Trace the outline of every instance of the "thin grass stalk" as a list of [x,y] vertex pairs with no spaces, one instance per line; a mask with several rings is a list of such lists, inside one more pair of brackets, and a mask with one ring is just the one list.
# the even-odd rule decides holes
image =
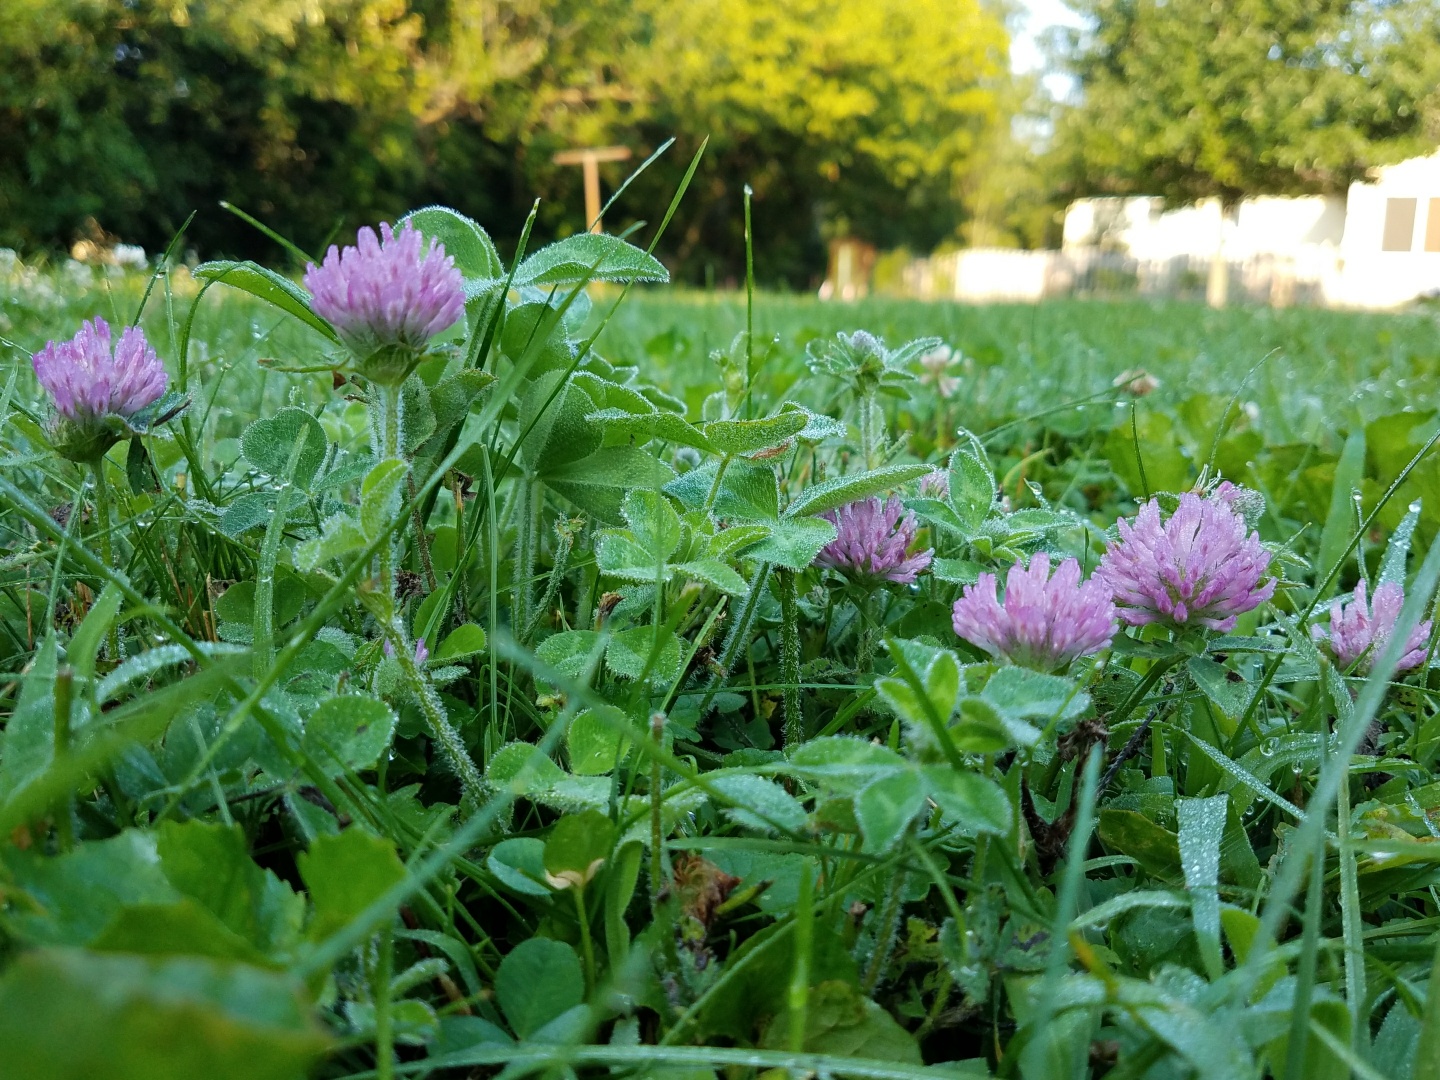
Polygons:
[[777,573],[781,610],[781,633],[780,656],[784,717],[784,746],[787,753],[797,748],[804,739],[804,724],[802,710],[801,671],[801,654],[798,626],[798,596],[795,570],[781,569]]
[[[95,525],[102,557],[107,568],[112,571],[118,570],[114,557],[112,536],[113,522],[112,510],[107,481],[104,474],[105,459],[103,455],[90,462],[96,496],[96,520]],[[118,623],[112,621],[107,638],[109,655],[112,662],[117,663],[121,660]]]

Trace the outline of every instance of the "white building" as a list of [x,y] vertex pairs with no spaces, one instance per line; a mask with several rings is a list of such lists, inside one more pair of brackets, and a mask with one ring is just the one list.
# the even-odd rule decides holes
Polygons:
[[[1379,308],[1398,306],[1440,289],[1440,157],[1440,153],[1376,169],[1372,180],[1352,185],[1346,196],[1264,197],[1243,201],[1233,215],[1225,216],[1217,199],[1166,210],[1161,199],[1150,197],[1083,199],[1071,204],[1065,217],[1062,253],[1077,266],[1121,259],[1132,268],[1141,289],[1165,290],[1179,280],[1206,274],[1212,300],[1227,281],[1253,298],[1288,304],[1298,297],[1337,306]],[[1210,266],[1227,266],[1228,275],[1209,275]]]

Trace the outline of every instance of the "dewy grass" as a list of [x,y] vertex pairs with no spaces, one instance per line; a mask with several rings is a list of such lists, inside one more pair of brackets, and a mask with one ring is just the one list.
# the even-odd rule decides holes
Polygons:
[[[1434,982],[1440,681],[1430,665],[1440,526],[1434,445],[1440,353],[1429,315],[1199,309],[1178,304],[1069,302],[1031,308],[672,293],[651,250],[591,233],[505,259],[476,222],[433,206],[385,226],[297,281],[254,263],[154,267],[147,275],[1,262],[0,328],[11,347],[0,454],[0,1044],[15,1075],[460,1076],[479,1068],[810,1073],[903,1080],[939,1064],[958,1077],[1425,1075],[1440,1016],[1413,988]],[[138,328],[105,354],[143,394],[77,392],[102,357],[65,349],[87,318],[139,311]]]

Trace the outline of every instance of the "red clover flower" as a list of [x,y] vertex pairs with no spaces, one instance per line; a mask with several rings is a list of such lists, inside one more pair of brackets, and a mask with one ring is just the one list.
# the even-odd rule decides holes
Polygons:
[[933,556],[933,548],[908,555],[916,534],[916,524],[913,514],[904,511],[899,499],[893,495],[885,503],[873,496],[820,515],[837,526],[837,538],[822,549],[815,559],[815,565],[836,570],[855,580],[875,582],[881,580],[902,583],[914,582],[918,574],[928,568]]
[[379,237],[369,226],[359,229],[356,246],[330,247],[321,266],[308,265],[304,278],[315,312],[328,320],[355,355],[363,375],[375,382],[394,386],[404,381],[430,339],[459,320],[464,315],[465,299],[462,275],[440,242],[426,239],[407,222],[397,233],[382,222]]
[[[1372,600],[1367,598],[1367,583],[1362,579],[1356,586],[1349,603],[1338,597],[1331,603],[1328,644],[1337,664],[1346,670],[1360,660],[1359,673],[1369,673],[1391,638],[1405,598],[1403,588],[1394,582],[1377,586]],[[1410,670],[1423,663],[1432,623],[1428,619],[1415,627],[1405,641],[1405,649],[1394,669],[1396,674]],[[1316,625],[1310,630],[1317,641],[1325,641],[1327,633]]]
[[1162,525],[1158,501],[1152,499],[1142,507],[1133,522],[1118,521],[1119,541],[1106,552],[1096,573],[1112,591],[1121,619],[1132,625],[1160,623],[1176,628],[1198,626],[1222,632],[1232,631],[1239,617],[1273,596],[1275,580],[1262,581],[1271,559],[1255,531],[1248,532],[1245,518],[1235,509],[1240,499],[1240,490],[1224,484],[1209,498],[1192,493],[1181,494],[1177,510]]
[[967,587],[953,608],[953,627],[957,635],[998,658],[1023,666],[1050,672],[1064,668],[1077,658],[1095,653],[1109,645],[1117,629],[1116,610],[1106,585],[1095,577],[1082,583],[1079,564],[1073,557],[1063,561],[1051,577],[1049,556],[1042,552],[1032,556],[1028,570],[1017,561],[1008,572],[1003,603],[997,600],[995,575],[981,572],[976,584]]
[[112,342],[112,330],[106,321],[98,317],[84,324],[70,341],[50,341],[31,358],[35,375],[54,403],[55,415],[50,428],[51,439],[62,454],[73,461],[95,461],[120,438],[124,427],[114,420],[127,421],[163,396],[168,382],[164,367],[140,328],[131,326],[122,331],[117,342]]

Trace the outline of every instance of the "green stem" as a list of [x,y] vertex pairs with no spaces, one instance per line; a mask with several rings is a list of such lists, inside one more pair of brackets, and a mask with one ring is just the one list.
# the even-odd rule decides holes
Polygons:
[[388,635],[403,677],[420,703],[423,716],[432,736],[449,766],[461,782],[467,800],[478,806],[483,799],[485,784],[455,728],[450,724],[443,705],[433,687],[415,664],[411,645],[398,627],[391,625]]
[[389,923],[379,932],[378,955],[372,992],[374,999],[376,1055],[376,1080],[394,1080],[393,1025],[391,1005],[391,987],[393,967],[393,931]]
[[662,772],[659,751],[663,748],[664,714],[656,712],[651,719],[651,735],[657,752],[651,756],[650,777],[651,850],[650,877],[652,913],[657,912],[664,884],[662,811],[663,793],[661,788]]
[[[74,673],[68,665],[63,665],[56,673],[54,684],[54,740],[53,757],[57,770],[70,751],[70,727]],[[56,830],[59,849],[62,853],[70,851],[74,844],[72,813],[72,796],[67,792],[62,798],[56,812]]]
[[414,475],[407,476],[408,496],[412,504],[412,524],[414,529],[416,546],[419,554],[427,592],[434,592],[438,585],[432,562],[429,543],[426,534],[415,482]]
[[584,900],[584,886],[577,884],[573,891],[579,924],[585,975],[585,988],[587,999],[593,991],[595,984],[595,958],[588,914]]
[[258,557],[252,614],[252,669],[256,680],[263,680],[273,659],[274,631],[273,623],[275,571],[293,492],[293,477],[307,440],[303,435],[293,443],[286,465],[283,483],[277,495],[276,504],[267,526]]
[[513,626],[523,629],[529,626],[534,608],[533,580],[538,559],[538,535],[543,499],[538,481],[527,477],[522,480],[518,511],[519,523],[519,562],[514,585],[515,593]]
[[544,593],[536,605],[531,619],[526,626],[522,640],[522,644],[528,644],[539,630],[541,624],[554,603],[569,567],[569,562],[576,534],[571,524],[562,518],[555,525],[556,541],[551,570]]
[[[112,512],[107,483],[104,474],[104,455],[91,462],[92,473],[96,494],[96,528],[102,557],[107,567],[118,571],[114,558],[111,533],[113,526]],[[108,647],[110,659],[117,664],[120,660],[119,633],[117,622],[112,620],[108,633]]]
[[874,397],[872,393],[859,394],[859,429],[861,445],[861,454],[866,470],[874,469],[875,437],[874,426]]
[[903,869],[897,871],[893,877],[883,910],[879,913],[876,928],[875,948],[862,980],[862,993],[867,997],[871,997],[887,966],[899,925],[906,874]]
[[[766,586],[772,564],[762,562],[752,579],[745,600],[726,637],[717,661],[722,673],[730,673],[742,649],[748,648],[750,628],[753,622],[761,595]],[[699,712],[702,717],[706,715],[716,694],[725,678],[725,674],[717,674],[711,681],[702,700]]]
[[[378,435],[376,450],[377,460],[400,459],[400,428],[402,420],[402,399],[400,386],[378,384],[373,387],[379,398]],[[393,539],[386,542],[379,552],[381,585],[385,596],[394,598],[394,544]]]
[[[807,1031],[814,930],[813,878],[810,869],[808,865],[802,867],[799,892],[795,909],[794,960],[787,996],[787,1006],[789,1026],[788,1049],[795,1053],[803,1053]],[[801,1074],[792,1071],[791,1076],[798,1078]]]
[[730,455],[724,455],[717,467],[716,474],[708,493],[703,509],[705,514],[709,514],[718,496],[722,479],[732,459]]
[[795,571],[781,568],[778,573],[781,613],[780,675],[782,685],[784,716],[784,746],[787,753],[798,747],[804,738],[800,666],[801,654],[798,629],[798,594]]

